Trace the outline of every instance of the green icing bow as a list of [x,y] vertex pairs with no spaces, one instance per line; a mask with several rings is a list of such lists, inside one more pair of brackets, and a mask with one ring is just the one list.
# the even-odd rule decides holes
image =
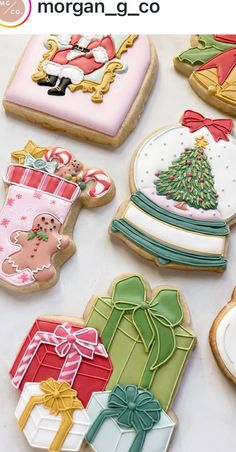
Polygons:
[[119,385],[116,385],[110,395],[108,401],[107,408],[102,411],[95,420],[85,437],[86,441],[91,444],[93,441],[105,419],[112,417],[117,419],[117,424],[122,427],[135,429],[136,433],[136,436],[128,452],[141,452],[143,447],[147,432],[151,430],[155,424],[160,421],[161,413],[162,408],[159,401],[155,400],[152,394],[148,391],[139,389],[133,385],[129,385],[123,388]]
[[132,314],[132,322],[140,336],[142,342],[146,351],[149,355],[144,372],[139,386],[146,388],[150,388],[153,373],[159,367],[168,361],[172,356],[176,349],[176,340],[174,328],[182,323],[183,313],[179,298],[179,294],[177,290],[171,289],[161,289],[150,302],[146,298],[146,288],[141,278],[137,276],[133,276],[118,282],[114,289],[112,298],[113,310],[105,327],[102,333],[102,342],[108,351],[115,333],[123,316],[127,313]]

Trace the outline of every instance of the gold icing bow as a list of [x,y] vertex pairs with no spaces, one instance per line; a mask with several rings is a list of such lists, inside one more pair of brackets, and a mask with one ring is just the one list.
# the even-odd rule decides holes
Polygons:
[[59,382],[50,377],[49,379],[40,383],[40,388],[44,394],[36,396],[32,396],[25,407],[18,422],[20,430],[23,430],[28,420],[33,409],[37,405],[43,405],[48,410],[50,414],[56,416],[61,415],[61,424],[52,442],[49,447],[49,452],[58,452],[60,451],[67,436],[73,425],[73,411],[77,409],[84,409],[83,404],[77,398],[77,391],[73,390],[67,382]]

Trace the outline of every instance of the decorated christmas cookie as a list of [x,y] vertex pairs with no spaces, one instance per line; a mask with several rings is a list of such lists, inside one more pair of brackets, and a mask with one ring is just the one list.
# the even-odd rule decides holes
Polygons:
[[92,423],[85,437],[87,443],[91,445],[92,449],[98,452],[165,452],[168,448],[174,428],[175,424],[171,417],[163,411],[160,404],[149,391],[140,389],[134,385],[129,385],[124,388],[117,384],[112,391],[94,393],[87,408],[87,412]]
[[234,289],[231,300],[219,313],[214,321],[210,331],[209,338],[210,343],[212,351],[219,366],[228,378],[232,380],[236,384],[236,353],[235,349],[236,333],[236,289]]
[[152,290],[140,275],[123,275],[112,283],[108,295],[93,297],[84,314],[87,327],[94,328],[99,332],[102,341],[112,362],[113,372],[106,386],[106,390],[113,390],[117,384],[122,386],[131,385],[136,385],[151,392],[160,403],[163,410],[168,410],[178,387],[186,364],[195,343],[195,336],[189,328],[189,312],[178,289],[163,287],[158,287]]
[[[39,383],[50,378],[60,381],[67,381],[78,394],[84,406],[86,406],[93,392],[104,390],[108,382],[112,372],[112,365],[104,346],[99,337],[97,330],[93,328],[86,327],[80,322],[74,318],[70,319],[56,317],[51,318],[40,318],[35,321],[22,345],[10,371],[13,386],[21,392],[23,391],[26,383]],[[39,387],[33,385],[31,387]]]
[[227,265],[226,249],[230,226],[235,223],[236,207],[235,191],[236,187],[236,139],[230,134],[232,129],[232,119],[209,119],[194,111],[186,110],[179,124],[158,130],[145,139],[135,154],[131,163],[130,178],[131,196],[129,200],[121,205],[111,226],[111,234],[120,239],[139,254],[164,268],[195,269],[218,271],[224,271]]
[[189,81],[191,86],[198,95],[204,100],[215,107],[230,115],[236,116],[236,35],[216,35],[196,35],[191,38],[191,47],[180,54],[174,61],[175,69],[189,77]]
[[140,275],[123,275],[113,282],[108,295],[92,297],[87,307],[83,319],[56,317],[39,318],[35,322],[22,345],[10,372],[12,384],[20,393],[20,399],[16,409],[16,415],[19,427],[24,433],[30,446],[52,452],[85,450],[87,443],[95,452],[167,452],[176,422],[176,416],[169,410],[195,342],[195,335],[189,328],[189,312],[178,289],[167,287],[160,287],[152,290]]
[[0,284],[23,291],[34,291],[52,286],[57,280],[60,266],[74,253],[75,247],[72,237],[73,227],[79,212],[82,206],[91,207],[99,206],[110,201],[114,195],[114,186],[109,176],[102,170],[88,168],[69,151],[58,147],[47,148],[39,147],[29,140],[24,149],[12,153],[12,162],[7,169],[4,180],[8,187],[5,203],[0,213],[0,228],[1,232],[0,247]]
[[77,392],[66,382],[59,382],[51,378],[40,383],[26,383],[15,412],[19,427],[23,431],[28,442],[31,447],[42,449],[46,449],[52,452],[68,451],[72,452],[76,452],[80,450],[85,434],[89,426],[89,417],[82,403],[77,397]]
[[5,109],[24,118],[52,129],[65,131],[80,138],[109,145],[113,147],[120,145],[136,125],[155,80],[157,69],[157,60],[155,48],[146,35],[57,35],[53,34],[48,36],[42,35],[34,36],[27,47],[14,76],[7,89],[4,100]]

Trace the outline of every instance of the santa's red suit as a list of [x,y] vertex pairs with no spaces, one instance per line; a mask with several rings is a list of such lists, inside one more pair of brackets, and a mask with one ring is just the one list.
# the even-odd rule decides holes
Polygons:
[[[85,75],[89,74],[102,67],[107,62],[115,57],[116,51],[112,37],[108,35],[57,35],[53,39],[57,40],[58,49],[51,60],[45,61],[43,64],[43,68],[47,75],[56,76],[60,78],[69,78],[73,84],[80,84]],[[89,58],[84,55],[89,52]]]

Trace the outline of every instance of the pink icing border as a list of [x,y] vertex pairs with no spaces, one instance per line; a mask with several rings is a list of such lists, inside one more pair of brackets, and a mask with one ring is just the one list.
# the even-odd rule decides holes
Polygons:
[[[17,251],[21,248],[20,245],[11,242],[10,237],[13,232],[20,230],[27,231],[31,229],[33,223],[33,219],[39,214],[43,213],[52,214],[62,223],[64,222],[72,205],[72,202],[50,194],[41,192],[27,187],[23,187],[19,185],[10,185],[5,203],[0,213],[0,279],[6,281],[15,286],[22,286],[31,284],[35,281],[30,270],[26,269],[20,273],[10,275],[6,275],[1,268],[6,257]],[[27,282],[21,281],[20,277],[24,272],[27,277]],[[7,223],[4,227],[1,223],[6,218]],[[35,197],[36,192],[40,196]],[[9,199],[11,200],[11,204],[8,203]]]
[[223,221],[221,214],[218,210],[212,210],[196,209],[192,207],[186,206],[189,208],[185,211],[175,207],[176,201],[168,199],[164,196],[157,195],[154,187],[146,188],[141,189],[141,192],[156,204],[163,208],[168,210],[178,215],[198,220],[213,221]]
[[122,56],[122,60],[128,67],[127,73],[117,74],[115,81],[111,86],[109,92],[105,94],[103,103],[97,105],[91,101],[91,94],[79,91],[72,93],[68,91],[65,97],[58,97],[48,96],[46,87],[40,87],[30,79],[35,72],[42,55],[46,50],[42,43],[49,36],[43,35],[39,35],[32,38],[20,63],[16,73],[5,94],[5,100],[40,111],[76,124],[81,125],[112,136],[117,134],[131,107],[138,93],[150,64],[151,55],[149,42],[147,36],[139,36],[132,47]]

